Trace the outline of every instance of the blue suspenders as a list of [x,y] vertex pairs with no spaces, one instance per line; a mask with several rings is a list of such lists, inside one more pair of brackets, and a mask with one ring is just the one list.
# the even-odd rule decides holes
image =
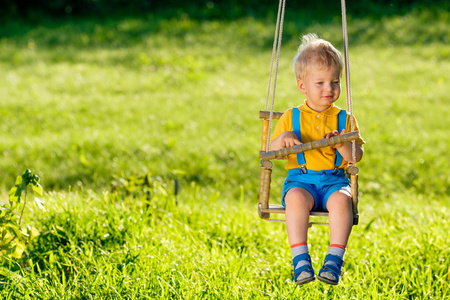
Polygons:
[[[300,126],[301,122],[300,121],[300,111],[296,106],[294,109],[293,107],[292,121],[293,127],[293,131],[297,136],[300,142],[303,142],[301,141]],[[345,110],[341,110],[338,115],[338,130],[339,134],[344,128],[345,130],[346,126],[347,113]],[[297,161],[300,166],[302,166],[306,164],[304,153],[298,153],[297,156]],[[336,151],[335,160],[335,166],[340,166],[342,162],[342,157],[338,151]]]
[[[293,131],[297,136],[300,142],[303,142],[301,141],[300,126],[300,112],[298,108],[296,107],[294,107],[292,117]],[[304,153],[298,153],[297,156],[297,161],[300,166],[302,166],[306,164]]]
[[[339,134],[343,129],[346,129],[346,125],[347,113],[345,110],[341,110],[338,115],[338,130]],[[342,161],[342,157],[340,153],[336,150],[335,165],[335,166],[339,167],[341,165]]]

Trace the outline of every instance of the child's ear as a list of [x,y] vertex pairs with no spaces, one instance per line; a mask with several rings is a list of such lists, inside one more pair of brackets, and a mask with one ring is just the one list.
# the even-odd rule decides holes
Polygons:
[[307,94],[304,83],[302,79],[298,79],[297,82],[298,89],[301,93],[306,94]]

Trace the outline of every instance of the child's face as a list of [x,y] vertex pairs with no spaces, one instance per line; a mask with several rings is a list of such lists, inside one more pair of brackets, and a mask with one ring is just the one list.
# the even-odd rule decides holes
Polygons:
[[340,84],[340,73],[338,67],[331,67],[327,69],[320,69],[316,67],[311,67],[304,79],[297,79],[298,88],[303,94],[307,95],[308,104],[310,108],[318,112],[322,112],[329,108],[339,97],[341,89]]

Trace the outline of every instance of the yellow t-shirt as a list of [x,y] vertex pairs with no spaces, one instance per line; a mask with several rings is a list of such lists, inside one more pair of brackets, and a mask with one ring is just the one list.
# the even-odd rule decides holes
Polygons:
[[[322,139],[325,134],[337,129],[338,125],[338,115],[341,109],[333,104],[324,112],[319,113],[311,109],[307,104],[307,99],[303,104],[299,106],[301,123],[300,125],[301,131],[301,142],[306,143]],[[307,169],[316,171],[334,169],[335,155],[336,150],[330,147],[326,147],[304,152]],[[292,108],[286,111],[278,121],[272,139],[273,140],[286,131],[293,131],[292,118]],[[299,168],[300,166],[297,161],[297,155],[288,155],[288,164],[284,167],[287,169]],[[350,114],[347,112],[346,132],[351,132]],[[339,168],[347,169],[348,161],[342,158],[342,163]],[[356,144],[363,145],[365,142],[361,137],[356,140]],[[354,130],[359,132],[359,130],[356,118],[354,118]]]

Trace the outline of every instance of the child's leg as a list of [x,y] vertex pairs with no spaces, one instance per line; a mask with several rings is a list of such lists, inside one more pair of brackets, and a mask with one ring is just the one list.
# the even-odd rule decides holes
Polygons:
[[307,235],[309,223],[309,214],[314,206],[314,200],[309,192],[301,188],[295,187],[288,191],[285,197],[285,202],[286,208],[285,212],[286,216],[286,224],[287,232],[290,244],[292,245],[300,243],[307,243]]
[[310,193],[301,188],[295,187],[288,191],[285,197],[286,213],[286,226],[289,240],[293,256],[295,279],[296,284],[303,284],[311,281],[315,279],[314,272],[312,268],[310,257],[308,253],[307,242],[307,235],[309,219],[309,213],[314,206],[314,200]]
[[326,205],[329,212],[330,236],[330,243],[329,252],[322,268],[319,272],[318,279],[324,282],[335,285],[338,284],[339,280],[345,252],[345,248],[347,245],[353,222],[352,202],[349,194],[343,191],[335,191],[329,198]]
[[346,247],[348,242],[353,223],[353,217],[352,202],[350,196],[347,192],[341,190],[335,192],[329,197],[327,202],[326,207],[329,213],[330,240],[330,244],[337,244]]

